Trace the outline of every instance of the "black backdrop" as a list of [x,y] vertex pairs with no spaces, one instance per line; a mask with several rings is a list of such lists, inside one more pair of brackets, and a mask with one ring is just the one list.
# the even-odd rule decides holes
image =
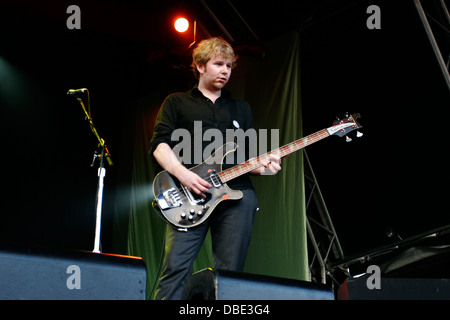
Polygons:
[[[450,220],[445,212],[449,171],[445,154],[450,95],[429,42],[412,1],[400,1],[395,3],[377,2],[381,9],[381,30],[371,30],[362,27],[369,15],[362,15],[359,6],[304,30],[302,46],[302,67],[303,113],[304,133],[318,126],[316,118],[339,116],[339,111],[360,112],[364,136],[360,139],[354,138],[350,144],[328,140],[324,142],[326,146],[313,145],[308,151],[336,227],[346,253],[370,250],[370,246],[380,246],[448,225]],[[443,30],[431,21],[444,55],[449,53],[450,43]],[[352,161],[341,155],[350,153]]]

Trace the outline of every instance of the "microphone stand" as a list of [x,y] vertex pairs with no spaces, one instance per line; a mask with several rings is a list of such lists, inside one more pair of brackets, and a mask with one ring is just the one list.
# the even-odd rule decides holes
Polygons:
[[81,98],[77,98],[81,105],[86,115],[86,120],[88,120],[92,131],[99,141],[98,148],[101,148],[101,155],[95,150],[93,161],[91,165],[92,168],[97,157],[100,161],[98,172],[98,178],[99,176],[98,185],[96,203],[96,221],[95,236],[93,252],[99,253],[101,252],[100,247],[101,218],[102,212],[103,191],[104,187],[104,179],[106,172],[104,161],[105,155],[109,165],[112,166],[113,164],[108,150],[104,140],[99,136],[97,131],[89,114],[86,110],[85,106]]

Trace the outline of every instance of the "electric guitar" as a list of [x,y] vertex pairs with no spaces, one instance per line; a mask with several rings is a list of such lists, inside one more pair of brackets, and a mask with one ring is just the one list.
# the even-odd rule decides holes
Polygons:
[[[185,231],[189,228],[197,226],[206,221],[218,204],[223,201],[242,199],[243,195],[240,190],[233,190],[227,186],[227,182],[237,177],[247,173],[259,167],[268,162],[270,153],[276,153],[282,158],[309,145],[332,135],[343,136],[362,126],[356,121],[361,115],[354,114],[341,120],[334,121],[332,126],[302,138],[255,158],[222,171],[223,160],[228,153],[236,151],[237,145],[232,142],[227,143],[214,152],[223,155],[221,164],[210,161],[215,154],[200,164],[190,169],[212,185],[209,192],[205,193],[206,198],[201,197],[187,189],[173,176],[166,171],[160,172],[155,178],[153,184],[153,191],[155,198],[152,204],[164,220],[179,228],[180,231]],[[362,135],[359,131],[356,136],[360,137]]]

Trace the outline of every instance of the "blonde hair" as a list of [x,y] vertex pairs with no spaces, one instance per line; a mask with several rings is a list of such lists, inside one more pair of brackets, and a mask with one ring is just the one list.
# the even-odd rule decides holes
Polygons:
[[233,69],[236,65],[237,58],[231,45],[223,39],[219,37],[214,37],[209,39],[201,41],[193,51],[192,59],[193,58],[192,64],[193,72],[197,79],[198,79],[200,75],[197,69],[197,66],[200,65],[206,66],[207,63],[212,57],[217,56],[227,59],[231,60],[233,64]]

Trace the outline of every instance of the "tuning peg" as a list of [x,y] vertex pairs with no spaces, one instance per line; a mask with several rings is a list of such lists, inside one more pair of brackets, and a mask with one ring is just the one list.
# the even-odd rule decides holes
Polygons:
[[350,137],[346,136],[346,142],[351,142],[352,140]]
[[359,138],[363,136],[363,133],[362,133],[358,131],[357,130],[356,136]]

